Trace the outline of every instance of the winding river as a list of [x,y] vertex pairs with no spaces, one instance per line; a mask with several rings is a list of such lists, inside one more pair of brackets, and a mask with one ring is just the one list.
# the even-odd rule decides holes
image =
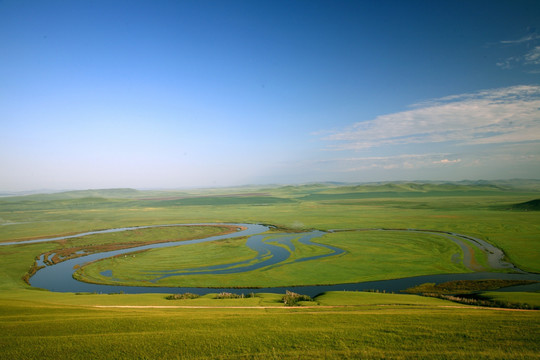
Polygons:
[[[189,269],[172,269],[164,271],[153,271],[146,274],[154,275],[153,283],[167,277],[200,274],[221,274],[245,272],[260,268],[281,266],[285,262],[309,261],[325,257],[342,255],[345,251],[336,247],[311,241],[327,233],[322,231],[314,231],[302,233],[276,234],[264,234],[270,227],[257,224],[170,224],[120,228],[88,232],[66,236],[16,242],[0,243],[0,246],[25,244],[66,239],[91,235],[156,227],[198,225],[222,225],[237,226],[238,232],[193,240],[159,243],[87,255],[46,266],[35,273],[30,279],[30,285],[56,292],[135,293],[182,293],[189,292],[201,294],[220,292],[243,293],[252,291],[248,289],[228,288],[208,288],[105,285],[80,282],[73,278],[74,269],[93,261],[144,250],[199,243],[237,237],[248,236],[246,245],[257,252],[256,256],[249,260],[213,266],[207,266]],[[355,230],[334,230],[330,232],[375,230],[384,231],[403,231],[425,233],[441,236],[455,243],[461,248],[463,255],[463,265],[476,272],[457,274],[446,274],[419,276],[390,280],[375,281],[345,284],[292,287],[257,288],[257,292],[283,293],[288,290],[312,296],[327,291],[337,291],[346,290],[350,291],[373,290],[396,292],[427,282],[436,283],[455,280],[492,279],[533,280],[540,281],[540,274],[525,273],[503,259],[504,252],[483,240],[456,233],[413,229],[359,229]],[[288,260],[294,249],[293,238],[305,245],[324,247],[328,250],[325,254],[292,260]],[[474,264],[473,253],[470,244],[486,253],[489,265],[495,269],[513,269],[515,273],[478,272],[479,268]],[[513,287],[512,290],[540,290],[540,283],[518,287]],[[47,265],[40,261],[37,265]]]

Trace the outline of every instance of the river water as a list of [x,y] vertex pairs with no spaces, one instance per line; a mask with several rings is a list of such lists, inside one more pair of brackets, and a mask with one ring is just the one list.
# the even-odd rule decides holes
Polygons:
[[[530,280],[540,281],[540,274],[478,272],[458,274],[445,274],[420,276],[397,279],[333,285],[297,286],[249,289],[227,288],[208,288],[110,285],[93,284],[77,281],[72,276],[76,268],[93,261],[143,250],[199,243],[243,236],[249,236],[246,245],[258,253],[253,259],[240,262],[232,262],[228,264],[187,269],[174,269],[152,272],[154,282],[167,277],[200,274],[222,274],[243,272],[265,267],[276,267],[288,260],[294,248],[293,239],[307,245],[324,247],[329,250],[326,254],[298,259],[293,261],[309,261],[328,256],[338,256],[344,253],[342,249],[328,245],[316,243],[311,240],[327,233],[320,231],[314,231],[303,233],[277,234],[262,234],[270,228],[257,224],[218,224],[235,226],[246,229],[229,234],[178,242],[168,242],[87,255],[41,268],[30,280],[30,285],[56,292],[122,293],[182,293],[189,292],[202,295],[208,293],[225,292],[238,293],[259,292],[282,293],[288,290],[312,296],[328,291],[353,291],[374,290],[390,292],[396,292],[425,283],[438,283],[455,280],[497,279]],[[463,241],[470,241],[488,255],[488,261],[492,267],[502,269],[513,268],[520,271],[512,265],[502,260],[504,254],[501,250],[481,240],[458,234],[427,231],[428,233],[442,236],[458,244],[464,253],[463,261],[465,266],[471,257]],[[209,225],[217,224],[171,224],[121,228],[89,232],[68,236],[1,244],[8,245],[52,241],[89,235],[163,226]],[[533,291],[540,290],[540,283],[508,289],[521,290]],[[392,230],[378,229],[382,231],[403,231],[426,232],[414,229]],[[106,271],[101,275],[112,276],[112,272]]]

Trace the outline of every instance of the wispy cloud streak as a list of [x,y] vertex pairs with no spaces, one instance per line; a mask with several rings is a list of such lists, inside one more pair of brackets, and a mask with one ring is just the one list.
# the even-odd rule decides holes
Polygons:
[[515,67],[521,67],[529,73],[538,73],[537,65],[540,65],[540,45],[539,47],[540,34],[533,33],[516,40],[505,40],[498,43],[505,46],[509,46],[515,49],[516,55],[508,57],[497,62],[496,65],[503,69],[511,69]]
[[535,48],[528,52],[525,56],[525,62],[528,64],[540,65],[540,46],[536,46]]
[[526,144],[509,144],[473,152],[442,153],[404,154],[385,156],[366,156],[337,158],[325,160],[312,165],[332,172],[351,173],[378,171],[401,171],[405,170],[420,171],[430,169],[450,175],[469,174],[486,169],[495,169],[508,177],[508,169],[515,167],[533,167],[540,162],[540,155],[536,144],[528,143]]
[[507,88],[488,90],[475,93],[456,95],[429,101],[413,105],[411,110],[379,116],[371,120],[359,122],[347,129],[329,135],[325,139],[335,142],[334,149],[364,149],[388,145],[423,144],[449,142],[457,144],[494,144],[536,141],[540,140],[540,86],[517,86]]
[[404,169],[416,169],[437,166],[451,166],[461,162],[462,160],[454,155],[441,153],[431,153],[427,154],[403,154],[392,156],[382,156],[354,157],[328,160],[327,163],[336,167],[337,171],[346,172],[355,172],[359,171],[381,169],[385,170]]
[[530,34],[528,35],[516,40],[505,40],[499,42],[502,44],[516,44],[527,43],[535,40],[540,39],[540,35],[536,34]]

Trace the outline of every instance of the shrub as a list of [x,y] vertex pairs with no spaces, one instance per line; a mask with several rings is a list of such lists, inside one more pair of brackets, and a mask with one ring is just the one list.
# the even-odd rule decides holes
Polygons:
[[255,297],[255,294],[253,293],[246,295],[242,293],[243,294],[237,294],[225,292],[221,292],[223,293],[220,293],[215,296],[215,299],[229,299],[248,298]]
[[284,302],[286,306],[298,306],[298,302],[303,301],[312,301],[312,300],[311,296],[298,294],[287,290],[285,295],[282,297],[282,301]]

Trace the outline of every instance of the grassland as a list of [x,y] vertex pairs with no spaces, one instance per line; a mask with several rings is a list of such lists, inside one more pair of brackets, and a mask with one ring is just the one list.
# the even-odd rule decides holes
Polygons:
[[[96,308],[84,306],[62,306],[33,301],[25,302],[0,300],[0,327],[3,335],[0,340],[1,358],[36,359],[52,358],[93,359],[105,358],[174,359],[268,359],[299,358],[356,359],[360,358],[375,359],[389,358],[402,359],[422,358],[469,359],[532,359],[537,358],[539,348],[537,335],[531,329],[538,329],[540,319],[535,312],[511,312],[470,308],[448,308],[442,303],[416,303],[413,299],[402,305],[394,304],[404,300],[393,300],[391,295],[374,298],[368,293],[366,299],[347,299],[362,305],[334,308],[304,309],[300,308],[230,309]],[[340,302],[342,297],[338,294],[327,298],[327,302]]]
[[[443,300],[410,295],[338,292],[320,295],[306,307],[285,308],[277,294],[261,294],[254,298],[217,300],[210,295],[190,300],[165,300],[166,294],[106,295],[55,293],[31,288],[21,280],[39,254],[59,250],[183,238],[172,228],[71,239],[65,241],[0,247],[0,359],[155,358],[207,359],[355,358],[538,359],[540,316],[538,311],[506,311],[466,306]],[[431,184],[406,183],[341,186],[328,184],[285,187],[251,188],[181,192],[144,192],[128,189],[0,198],[0,242],[77,233],[91,230],[157,224],[228,222],[265,223],[288,229],[342,229],[413,228],[449,231],[481,238],[504,250],[509,260],[527,271],[540,272],[540,213],[529,206],[515,206],[540,198],[538,183],[529,183]],[[363,238],[344,231],[327,235],[319,240],[348,250],[339,260],[328,258],[310,268],[308,262],[276,267],[265,280],[262,271],[230,277],[235,283],[311,281],[315,283],[406,276],[428,272],[466,271],[450,259],[456,250],[452,244],[430,235],[412,238],[406,235],[372,232]],[[239,245],[243,238],[183,250],[185,264],[225,263],[233,250],[238,259],[247,259],[254,254]],[[168,267],[171,258],[157,250],[137,255],[138,266]],[[538,303],[538,293],[484,292],[483,296],[509,301]],[[305,255],[314,249],[300,249]],[[95,306],[129,306],[124,308]]]
[[[389,191],[385,186],[383,191],[378,187],[328,187],[315,185],[294,187],[259,189],[257,193],[289,200],[281,203],[264,202],[265,196],[238,196],[239,200],[231,204],[223,203],[219,205],[184,205],[171,194],[167,193],[170,199],[145,198],[143,192],[134,198],[85,197],[77,198],[72,194],[62,200],[59,194],[45,195],[0,199],[0,223],[13,225],[1,226],[0,241],[31,238],[118,227],[173,223],[230,222],[268,223],[287,228],[306,229],[407,228],[432,229],[462,233],[484,239],[503,249],[510,260],[520,267],[530,271],[540,271],[538,246],[529,246],[538,243],[539,225],[538,211],[526,211],[512,210],[510,206],[540,197],[539,192],[528,189],[521,190],[499,189],[479,187],[473,191],[470,186],[463,189],[442,187],[443,191],[433,185],[421,191],[411,185]],[[327,196],[324,200],[309,199],[316,194]],[[247,188],[246,194],[253,193],[254,189]],[[223,199],[222,194],[217,194],[214,199]],[[200,193],[192,193],[192,197],[200,197]],[[205,201],[209,201],[209,196],[205,196]]]
[[[247,260],[254,257],[255,253],[244,246],[245,240],[234,239],[203,244],[185,245],[173,248],[151,250],[132,257],[120,257],[103,260],[81,268],[77,273],[77,278],[90,282],[115,284],[198,287],[196,286],[219,287],[268,287],[346,283],[442,273],[456,273],[469,271],[461,265],[451,260],[452,256],[460,251],[456,244],[436,235],[398,232],[363,231],[361,232],[331,233],[316,241],[336,246],[346,251],[343,255],[320,259],[315,262],[294,262],[296,256],[274,267],[255,270],[249,272],[221,275],[196,275],[167,277],[152,284],[148,282],[158,277],[152,271],[175,269],[187,269],[199,266],[223,264],[233,259],[238,261]],[[308,246],[295,245],[296,252],[306,254]],[[104,270],[112,270],[114,280],[101,274]],[[319,252],[310,252],[309,256],[317,255]]]

